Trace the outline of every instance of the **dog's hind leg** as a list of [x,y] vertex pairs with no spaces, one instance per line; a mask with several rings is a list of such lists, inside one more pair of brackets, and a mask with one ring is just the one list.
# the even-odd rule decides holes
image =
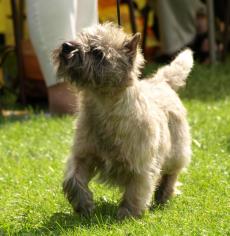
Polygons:
[[164,170],[157,189],[155,193],[155,202],[158,204],[164,204],[176,191],[175,184],[176,186],[178,174],[189,164],[191,156],[191,139],[189,131],[189,127],[185,115],[181,116],[171,113],[170,114],[170,121],[169,126],[171,137],[172,148],[171,153],[171,157],[167,160],[163,167],[163,171]]
[[158,186],[156,189],[154,199],[155,197],[155,203],[158,204],[163,204],[167,202],[173,195],[175,193],[176,187],[177,178],[178,174],[177,173],[175,174],[164,174],[161,178]]
[[74,157],[76,158],[70,158],[68,162],[67,168],[64,181],[63,184],[63,190],[65,194],[65,195],[75,211],[78,212],[83,215],[86,216],[90,215],[94,207],[92,194],[88,187],[88,184],[94,173],[94,167],[93,167],[91,162],[87,158],[81,159]]

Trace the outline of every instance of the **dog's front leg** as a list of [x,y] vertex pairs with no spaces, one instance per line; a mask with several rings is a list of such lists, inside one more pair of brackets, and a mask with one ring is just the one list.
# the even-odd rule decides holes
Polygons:
[[128,183],[125,187],[125,191],[117,214],[118,219],[122,219],[126,217],[140,217],[143,212],[149,205],[150,204],[154,188],[154,179],[151,173],[146,173],[142,174],[137,174],[131,177],[130,181]]
[[88,184],[91,178],[93,177],[94,169],[89,159],[85,158],[80,158],[72,157],[68,160],[67,167],[65,178],[63,184],[63,190],[65,194],[65,195],[75,211],[85,216],[89,216],[94,208],[93,199],[92,194],[88,187]]

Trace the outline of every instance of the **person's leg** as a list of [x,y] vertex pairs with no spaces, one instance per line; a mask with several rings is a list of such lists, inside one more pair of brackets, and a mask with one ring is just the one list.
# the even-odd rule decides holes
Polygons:
[[98,23],[98,5],[97,0],[78,0],[77,3],[77,10],[76,27],[76,31],[79,32],[84,28]]
[[[65,1],[61,0],[48,0],[50,1],[42,0],[27,0],[27,13],[31,40],[37,55],[44,77],[48,90],[50,111],[53,113],[73,113],[76,106],[73,106],[76,99],[72,91],[70,90],[67,82],[57,82],[57,79],[51,59],[51,54],[53,49],[66,40],[73,40],[76,36],[77,32],[82,30],[83,27],[87,27],[97,23],[97,1],[89,0],[85,1],[86,3],[82,5],[83,0],[75,1],[69,0]],[[78,22],[80,16],[80,12],[85,12],[84,21]],[[90,5],[91,1],[95,4]]]
[[156,12],[158,16],[159,21],[160,35],[162,45],[163,53],[168,54],[173,54],[187,45],[192,42],[195,37],[196,33],[196,14],[200,7],[202,7],[200,0],[189,1],[191,0],[158,0],[156,4]]
[[74,114],[78,112],[78,100],[77,93],[74,89],[70,84],[66,82],[61,82],[63,83],[58,83],[54,85],[48,87],[49,107],[49,111],[53,114]]

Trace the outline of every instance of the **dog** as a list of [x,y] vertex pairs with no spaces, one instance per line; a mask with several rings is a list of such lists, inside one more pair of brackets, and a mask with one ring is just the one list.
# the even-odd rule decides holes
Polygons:
[[86,216],[90,215],[94,208],[93,197],[88,185],[91,179],[96,176],[105,183],[119,186],[123,194],[117,214],[119,220],[128,217],[140,217],[151,204],[153,195],[156,204],[164,204],[173,195],[178,175],[189,164],[191,157],[191,141],[190,130],[185,109],[176,92],[179,88],[184,86],[187,78],[193,66],[193,56],[190,49],[185,49],[168,65],[161,68],[154,74],[148,78],[140,80],[141,70],[144,64],[144,59],[139,46],[140,36],[139,32],[132,36],[127,34],[119,27],[111,23],[105,23],[86,29],[80,33],[75,41],[65,42],[54,51],[54,61],[57,68],[57,75],[69,81],[79,89],[81,100],[76,132],[71,156],[68,160],[63,186],[64,193],[74,210]]

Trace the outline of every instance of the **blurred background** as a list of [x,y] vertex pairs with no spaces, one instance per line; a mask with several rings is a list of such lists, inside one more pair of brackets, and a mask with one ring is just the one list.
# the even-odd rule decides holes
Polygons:
[[[213,1],[200,1],[166,0],[162,1],[148,0],[124,0],[120,1],[120,12],[121,24],[128,33],[142,32],[142,39],[141,46],[148,64],[168,63],[182,48],[190,46],[193,50],[198,63],[212,66],[212,64],[224,62],[229,52],[229,47],[230,1],[225,0]],[[7,115],[16,112],[16,108],[25,106],[41,107],[48,111],[49,102],[53,99],[49,92],[49,86],[46,82],[41,67],[41,61],[35,52],[29,35],[28,18],[26,8],[26,1],[22,0],[0,0],[0,111],[2,115]],[[97,7],[98,19],[100,23],[107,21],[112,21],[117,23],[117,2],[114,0],[98,0]],[[86,9],[92,8],[89,4]],[[58,25],[58,19],[52,19],[57,21]]]

